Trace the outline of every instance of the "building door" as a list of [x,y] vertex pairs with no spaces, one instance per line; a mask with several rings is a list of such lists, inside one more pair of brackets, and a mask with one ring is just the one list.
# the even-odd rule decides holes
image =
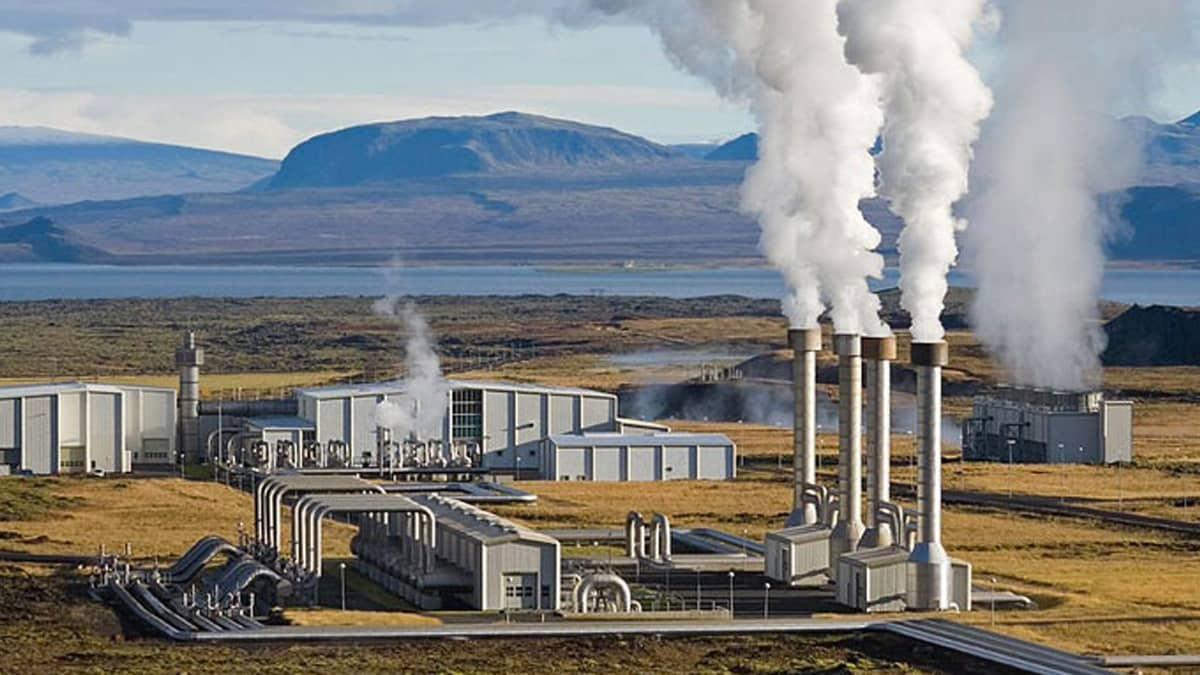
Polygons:
[[521,610],[536,609],[538,601],[537,592],[537,574],[504,573],[504,587],[505,591],[504,608],[511,610]]
[[792,549],[790,544],[778,551],[780,575],[781,579],[790,583],[791,579],[790,561]]

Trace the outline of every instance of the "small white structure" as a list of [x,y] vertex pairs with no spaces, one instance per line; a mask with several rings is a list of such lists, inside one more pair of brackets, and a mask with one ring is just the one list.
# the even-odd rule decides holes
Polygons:
[[728,437],[720,434],[661,433],[632,435],[596,433],[553,435],[546,439],[541,456],[540,474],[548,480],[611,481],[653,481],[679,479],[702,480],[732,480],[736,475],[736,446]]
[[113,473],[129,472],[138,465],[168,464],[174,461],[176,445],[176,395],[174,389],[133,385],[116,385],[70,382],[41,384],[0,388],[0,464],[8,467],[11,472],[30,472],[36,474],[76,473],[96,470]]
[[1132,461],[1133,402],[1107,400],[1101,392],[1064,392],[1014,387],[999,387],[995,391],[975,397],[972,415],[962,426],[964,459],[1024,463],[1071,463],[1104,464]]
[[824,586],[829,582],[830,570],[830,539],[833,529],[825,524],[796,526],[766,533],[765,541],[765,574],[769,579],[795,587]]

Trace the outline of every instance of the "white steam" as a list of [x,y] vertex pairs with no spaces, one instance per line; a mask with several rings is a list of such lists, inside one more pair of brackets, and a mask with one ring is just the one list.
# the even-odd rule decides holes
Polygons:
[[401,307],[398,298],[390,297],[375,302],[374,309],[380,315],[397,318],[402,322],[406,336],[404,367],[404,393],[393,396],[377,405],[375,416],[376,426],[390,429],[394,440],[399,441],[411,437],[418,439],[436,439],[442,436],[450,387],[449,383],[443,378],[431,328],[414,304],[409,301]]
[[759,162],[748,172],[742,193],[743,207],[759,219],[763,253],[782,274],[790,290],[783,307],[793,327],[813,327],[828,305],[837,331],[886,335],[887,329],[878,317],[879,300],[868,288],[868,279],[882,277],[884,259],[874,251],[882,238],[859,211],[859,201],[874,196],[874,163],[870,153],[882,123],[877,81],[845,62],[843,38],[837,33],[837,0],[701,0],[593,0],[592,7],[610,13],[623,12],[647,22],[661,36],[666,52],[682,68],[709,81],[722,96],[748,103],[760,121]]
[[1003,25],[998,37],[1001,57],[996,87],[998,104],[979,144],[968,214],[972,223],[966,239],[968,256],[978,287],[972,321],[979,336],[1020,384],[1078,390],[1097,384],[1103,340],[1096,304],[1104,266],[1103,243],[1114,222],[1099,206],[1099,195],[1128,186],[1140,167],[1140,152],[1110,115],[1118,110],[1135,108],[1144,101],[1162,64],[1188,46],[1190,23],[1181,0],[1005,0]]
[[975,24],[984,17],[985,0],[842,0],[838,8],[840,30],[846,38],[846,58],[866,73],[881,75],[884,111],[883,150],[878,159],[881,194],[906,224],[899,238],[901,304],[911,314],[913,340],[932,343],[945,337],[940,318],[948,288],[947,276],[958,255],[954,236],[966,223],[955,216],[953,206],[967,192],[972,146],[979,134],[979,126],[992,107],[991,93],[964,54],[973,40]]

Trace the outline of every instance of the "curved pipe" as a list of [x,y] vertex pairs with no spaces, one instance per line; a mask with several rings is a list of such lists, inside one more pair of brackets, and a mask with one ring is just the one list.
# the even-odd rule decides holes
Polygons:
[[589,574],[576,589],[576,611],[585,614],[589,612],[591,595],[600,588],[608,587],[616,589],[618,597],[618,612],[629,613],[633,604],[631,591],[624,579],[617,575],[608,573]]
[[656,512],[652,515],[651,524],[651,533],[654,561],[663,562],[670,560],[672,556],[671,529],[669,518],[663,514]]
[[634,511],[630,511],[627,516],[626,521],[626,557],[640,559],[645,557],[645,535],[646,529],[645,522],[639,512]]
[[242,433],[236,428],[226,428],[224,429],[216,429],[210,432],[206,438],[205,443],[205,448],[206,454],[210,462],[217,461],[225,464],[224,460],[228,455],[217,457],[223,444],[223,439],[217,441],[217,447],[214,448],[213,441],[219,435],[236,435]]
[[890,534],[886,539],[894,541],[898,539],[903,543],[903,537],[897,537],[897,533],[903,532],[903,524],[905,520],[905,514],[903,508],[897,504],[887,501],[878,503],[876,511],[876,527],[881,529],[885,527],[890,528]]

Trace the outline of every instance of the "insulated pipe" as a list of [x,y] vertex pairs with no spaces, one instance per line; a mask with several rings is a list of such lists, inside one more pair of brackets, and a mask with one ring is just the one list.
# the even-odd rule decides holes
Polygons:
[[895,336],[877,338],[869,337],[863,339],[862,347],[865,368],[867,449],[865,532],[861,544],[865,548],[879,548],[891,546],[895,540],[895,529],[886,521],[879,521],[877,515],[881,505],[890,501],[890,437],[891,427],[890,410],[891,362],[897,358],[897,348]]
[[835,339],[838,358],[839,392],[839,516],[830,539],[830,562],[836,575],[837,561],[840,555],[857,550],[865,529],[862,518],[862,364],[861,336],[853,334],[838,334]]
[[652,536],[654,547],[654,560],[661,562],[669,561],[672,557],[671,525],[668,517],[660,513],[654,513],[652,516]]
[[919,474],[918,487],[918,537],[909,559],[907,593],[907,604],[910,609],[947,611],[951,604],[950,584],[951,570],[950,562],[941,542],[941,400],[942,368],[948,363],[948,345],[944,342],[931,343],[913,343],[912,348],[912,364],[917,374],[917,443]]
[[888,502],[883,502],[878,505],[876,511],[876,521],[879,527],[886,527],[892,533],[896,533],[892,542],[888,546],[895,545],[897,541],[903,544],[903,536],[905,517],[902,507],[894,503]]
[[820,326],[806,329],[789,329],[787,342],[793,351],[793,383],[794,409],[793,432],[793,510],[786,522],[787,527],[819,523],[818,514],[811,504],[805,504],[803,496],[805,485],[816,485],[816,358],[822,347],[822,335]]
[[637,559],[643,558],[645,553],[644,548],[644,531],[645,527],[644,522],[640,513],[632,510],[627,516],[626,523],[626,557]]
[[586,576],[576,590],[576,610],[580,613],[589,613],[589,597],[597,587],[611,587],[616,589],[618,594],[618,611],[624,613],[630,612],[632,608],[632,594],[626,581],[618,575],[609,573],[599,573]]
[[175,355],[175,362],[179,372],[178,421],[178,450],[190,463],[199,461],[200,446],[199,429],[200,368],[204,363],[204,351],[196,346],[195,334],[189,331],[184,335],[183,340]]

